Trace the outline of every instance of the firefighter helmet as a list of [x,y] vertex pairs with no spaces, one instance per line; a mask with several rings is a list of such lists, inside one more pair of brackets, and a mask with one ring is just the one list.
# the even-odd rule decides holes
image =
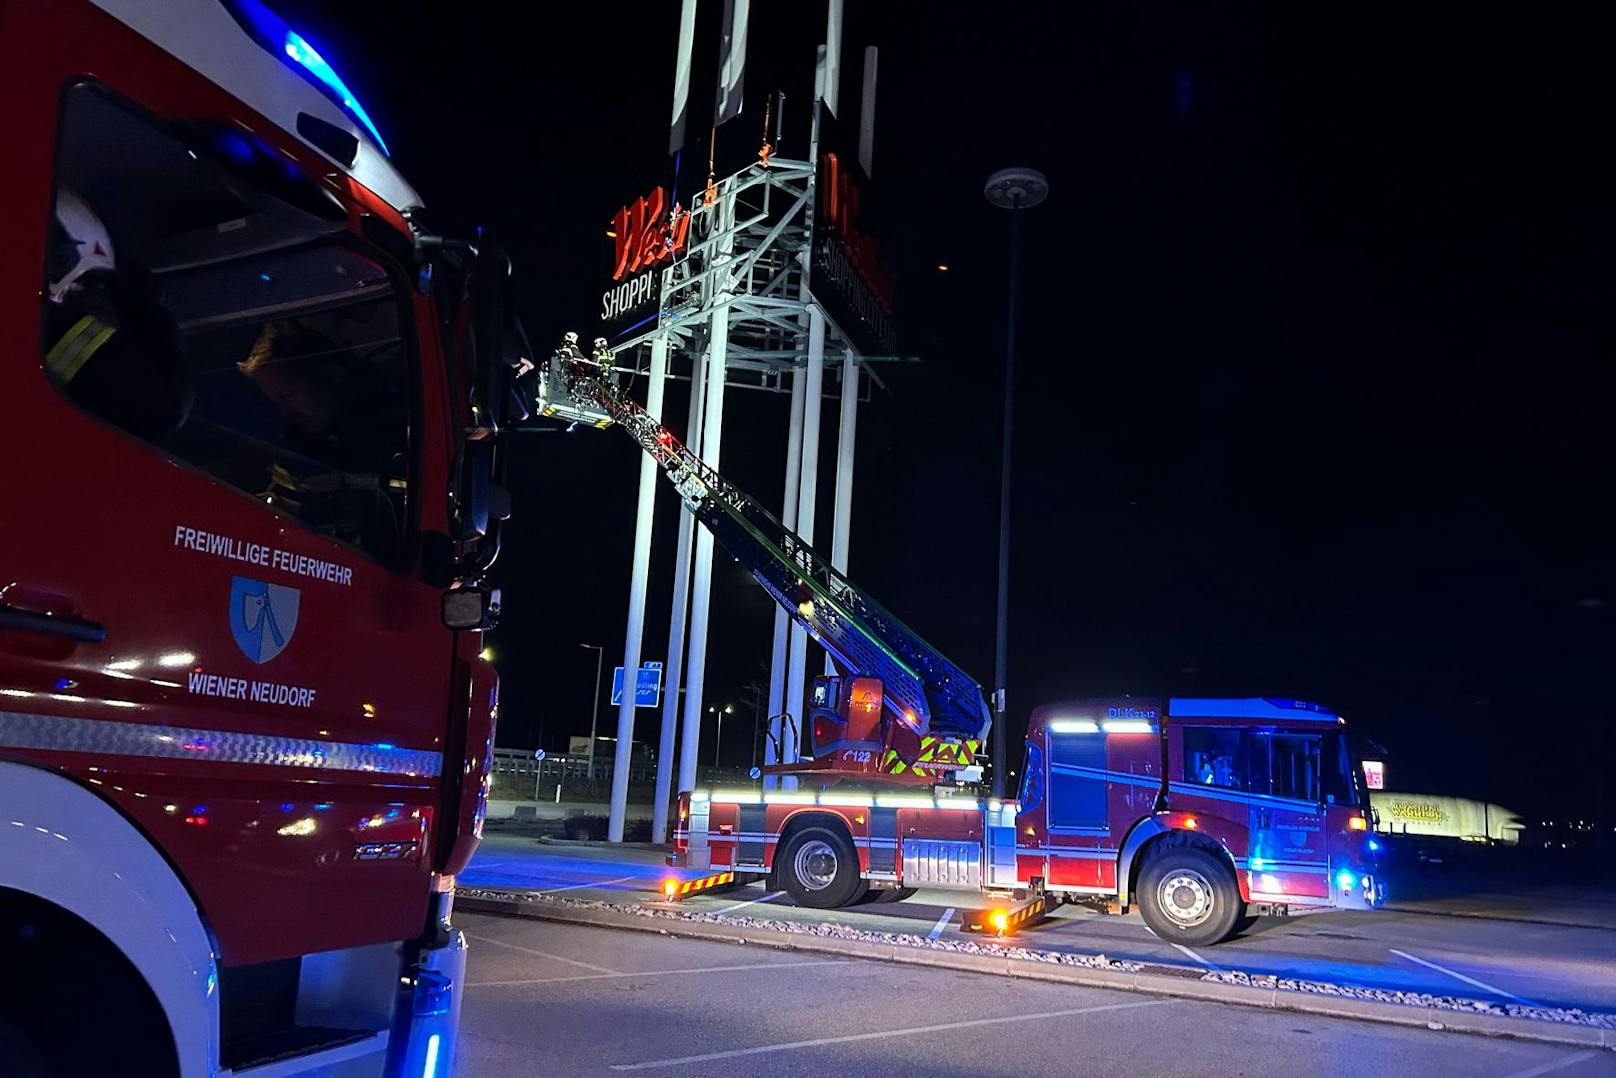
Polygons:
[[49,286],[50,299],[58,304],[84,273],[115,269],[112,240],[104,224],[81,197],[69,187],[58,188],[54,219],[62,232],[60,266]]

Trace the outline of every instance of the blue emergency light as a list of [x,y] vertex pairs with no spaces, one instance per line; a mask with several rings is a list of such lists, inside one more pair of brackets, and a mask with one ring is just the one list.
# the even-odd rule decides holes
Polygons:
[[306,73],[328,98],[339,105],[364,127],[385,155],[390,156],[387,146],[365,110],[332,67],[306,39],[295,31],[281,18],[257,0],[234,0],[236,8],[261,40]]

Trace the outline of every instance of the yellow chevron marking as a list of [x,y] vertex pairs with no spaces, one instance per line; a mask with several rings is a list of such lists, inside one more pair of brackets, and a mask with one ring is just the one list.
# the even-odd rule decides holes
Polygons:
[[728,870],[711,876],[685,881],[668,880],[664,885],[664,894],[670,899],[676,901],[680,898],[695,892],[732,882],[735,878],[734,870]]

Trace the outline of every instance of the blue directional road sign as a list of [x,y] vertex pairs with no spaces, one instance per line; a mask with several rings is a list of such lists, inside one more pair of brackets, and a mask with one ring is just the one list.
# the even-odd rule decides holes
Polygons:
[[[663,664],[647,662],[637,671],[635,701],[635,707],[659,707]],[[615,667],[613,676],[611,704],[620,705],[623,696],[624,678],[624,667]]]

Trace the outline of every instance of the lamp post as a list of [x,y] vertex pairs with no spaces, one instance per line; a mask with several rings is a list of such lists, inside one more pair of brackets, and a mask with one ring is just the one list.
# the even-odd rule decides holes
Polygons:
[[992,735],[993,797],[1004,797],[1006,760],[1006,700],[1010,530],[1014,384],[1019,273],[1019,220],[1021,211],[1038,205],[1047,198],[1049,188],[1047,178],[1035,169],[1017,167],[998,170],[987,179],[983,195],[992,206],[1010,211],[1010,259],[1001,469],[1001,493],[995,658],[994,721]]
[[603,646],[597,645],[579,644],[580,648],[596,650],[597,654],[597,672],[595,684],[590,736],[587,753],[587,768],[589,780],[594,781],[594,765],[597,735],[599,700],[601,693],[601,677],[603,669]]
[[724,716],[728,714],[733,714],[734,709],[733,704],[727,704],[721,709],[715,706],[711,706],[707,709],[709,714],[715,715],[715,743],[714,768],[718,767],[720,762],[722,723]]

